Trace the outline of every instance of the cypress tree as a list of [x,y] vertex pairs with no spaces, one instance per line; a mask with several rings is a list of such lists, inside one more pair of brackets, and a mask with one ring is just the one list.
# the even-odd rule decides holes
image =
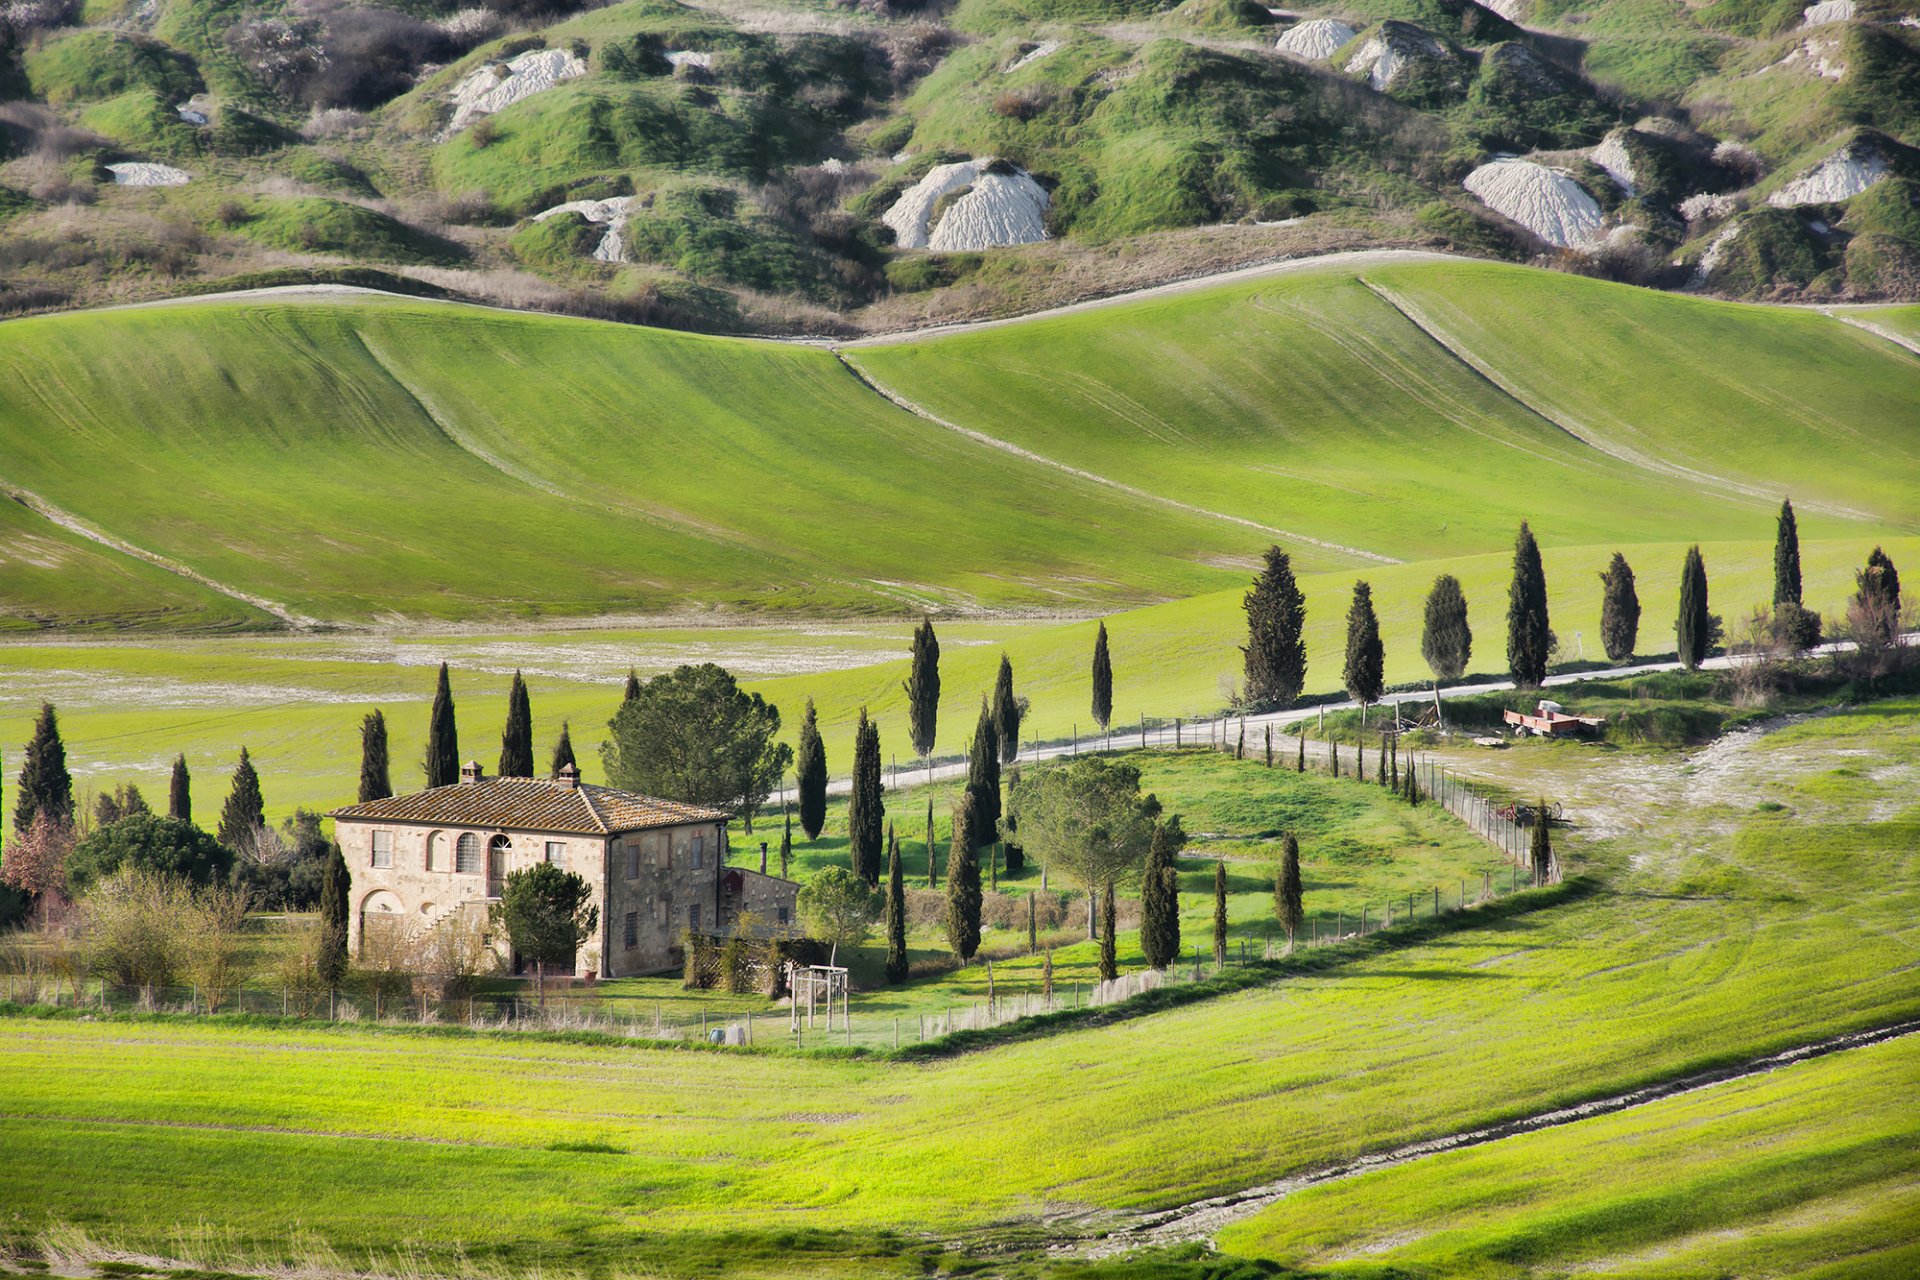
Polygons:
[[1109,727],[1113,705],[1112,672],[1107,633],[1103,620],[1098,626],[1091,670],[1091,710],[1094,719],[1104,733]]
[[975,807],[973,829],[983,847],[997,843],[1001,808],[999,745],[989,704],[983,696],[970,753],[966,795]]
[[230,793],[223,807],[217,831],[219,841],[229,849],[238,850],[246,847],[265,824],[264,807],[258,776],[247,749],[242,746],[232,780]]
[[50,824],[65,830],[73,826],[74,808],[72,779],[66,764],[66,755],[54,705],[43,702],[31,736],[25,748],[14,799],[13,825],[17,836],[26,836],[36,816],[44,813]]
[[577,770],[578,766],[576,757],[570,737],[570,722],[563,720],[562,730],[554,749],[550,765],[550,776],[557,777],[564,768],[571,767]]
[[332,848],[325,866],[321,884],[320,915],[321,936],[317,966],[320,978],[331,989],[337,988],[345,977],[347,966],[348,927],[352,879],[337,843]]
[[1530,843],[1530,857],[1535,885],[1548,884],[1552,878],[1553,857],[1546,802],[1542,798],[1539,802],[1539,811],[1534,823]]
[[1524,689],[1538,688],[1544,682],[1553,641],[1549,618],[1547,592],[1541,555],[1536,540],[1527,523],[1523,521],[1516,540],[1509,594],[1507,653],[1510,673],[1516,685]]
[[1339,777],[1338,747],[1337,738],[1330,733],[1328,741],[1329,753],[1330,776],[1335,778]]
[[1790,499],[1784,499],[1777,521],[1776,543],[1774,555],[1774,581],[1772,603],[1776,608],[1783,604],[1802,605],[1802,579],[1797,521]]
[[189,770],[183,753],[176,758],[172,768],[169,790],[169,817],[180,822],[191,822],[191,783]]
[[1679,597],[1679,609],[1675,627],[1680,662],[1689,671],[1698,669],[1707,652],[1710,636],[1707,580],[1700,549],[1697,544],[1689,549],[1684,562]]
[[624,686],[623,697],[623,705],[634,700],[641,694],[641,683],[634,668],[630,667]]
[[1379,700],[1384,689],[1384,653],[1376,614],[1373,607],[1370,584],[1363,580],[1355,582],[1347,620],[1347,642],[1343,679],[1348,695],[1361,705],[1364,726],[1367,706]]
[[1141,944],[1144,957],[1151,967],[1163,970],[1179,958],[1180,928],[1176,858],[1186,839],[1177,814],[1156,821],[1143,874],[1141,901],[1142,907]]
[[1115,888],[1109,879],[1105,885],[1102,899],[1099,974],[1102,982],[1111,982],[1118,977],[1117,957]]
[[882,869],[884,804],[879,734],[863,705],[856,728],[853,778],[848,810],[849,850],[852,870],[871,887],[877,887]]
[[439,669],[436,691],[432,706],[424,766],[427,786],[431,788],[458,784],[461,766],[459,755],[454,703],[451,692],[448,665],[443,661]]
[[1304,774],[1305,770],[1305,747],[1304,722],[1297,726],[1297,752],[1296,769],[1297,773]]
[[1376,780],[1384,789],[1388,784],[1388,742],[1387,735],[1383,731],[1380,741],[1377,765]]
[[1307,667],[1304,633],[1305,606],[1287,554],[1275,545],[1266,552],[1264,568],[1242,601],[1248,624],[1248,643],[1241,647],[1244,661],[1244,702],[1259,710],[1290,706],[1301,694]]
[[1304,922],[1303,896],[1297,839],[1291,832],[1284,837],[1282,862],[1275,886],[1275,906],[1276,916],[1287,935],[1289,952],[1292,950],[1297,932]]
[[796,766],[796,779],[801,825],[809,841],[816,840],[824,826],[827,804],[828,770],[823,741],[818,729],[816,707],[809,697],[799,733]]
[[1265,728],[1264,739],[1264,759],[1265,767],[1269,769],[1273,767],[1273,756],[1272,725],[1268,724]]
[[1457,681],[1464,674],[1471,657],[1472,635],[1464,593],[1457,578],[1448,573],[1436,577],[1425,603],[1422,639],[1422,654],[1433,676],[1436,713],[1444,719],[1438,691],[1441,683]]
[[788,808],[785,812],[784,828],[779,856],[780,875],[783,879],[788,878],[792,851],[792,812]]
[[1038,950],[1037,941],[1037,922],[1036,899],[1034,894],[1027,894],[1027,928],[1029,948],[1029,955],[1033,954]]
[[917,755],[926,761],[932,753],[936,742],[937,720],[940,696],[939,645],[929,617],[923,617],[923,621],[913,634],[910,678],[902,684],[907,697],[911,741]]
[[969,962],[977,950],[980,938],[980,919],[982,900],[978,859],[976,855],[976,833],[972,830],[974,805],[970,796],[956,803],[952,812],[953,837],[950,848],[947,876],[947,931],[951,949],[965,962]]
[[1641,613],[1634,572],[1622,553],[1615,551],[1607,568],[1599,575],[1603,585],[1601,628],[1603,644],[1609,660],[1617,664],[1625,662],[1632,657],[1637,645],[1637,634]]
[[362,757],[358,789],[358,802],[362,804],[390,797],[393,793],[390,780],[388,736],[383,712],[377,708],[362,719]]
[[1901,589],[1897,569],[1891,559],[1881,546],[1876,545],[1868,558],[1864,569],[1856,574],[1857,595],[1862,603],[1870,606],[1890,620],[1897,632]]
[[1418,783],[1416,762],[1413,757],[1409,754],[1404,780],[1405,786],[1404,795],[1407,802],[1411,807],[1416,807],[1421,803],[1422,794]]
[[906,944],[906,911],[903,874],[898,838],[889,827],[889,862],[886,910],[886,925],[888,944],[885,971],[887,983],[898,985],[908,978],[909,966]]
[[1364,771],[1365,767],[1366,754],[1364,744],[1363,731],[1357,730],[1355,751],[1356,761],[1356,769],[1355,774],[1356,780],[1364,783],[1366,780]]
[[1214,882],[1213,946],[1216,968],[1225,964],[1227,943],[1227,879],[1224,859],[1216,861]]
[[1000,747],[1000,763],[1011,764],[1017,760],[1019,749],[1019,736],[1022,714],[1014,689],[1013,672],[1009,657],[1002,653],[993,695],[992,710],[997,739]]
[[503,731],[498,770],[499,776],[532,778],[534,770],[533,732],[529,695],[521,673],[517,669],[510,687],[508,713]]

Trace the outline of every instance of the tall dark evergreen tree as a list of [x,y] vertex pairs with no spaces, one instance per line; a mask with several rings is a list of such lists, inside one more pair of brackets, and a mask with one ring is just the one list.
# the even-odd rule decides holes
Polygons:
[[1528,689],[1541,687],[1546,676],[1553,640],[1549,619],[1547,591],[1540,550],[1528,524],[1523,520],[1516,540],[1509,594],[1507,653],[1510,673],[1517,687]]
[[852,786],[848,808],[849,846],[852,870],[871,887],[877,887],[882,869],[884,804],[881,756],[878,729],[863,705],[856,728]]
[[1037,939],[1037,927],[1036,896],[1030,892],[1027,896],[1027,919],[1028,953],[1033,954],[1038,950]]
[[638,677],[635,669],[630,667],[625,683],[623,693],[623,705],[634,700],[639,697],[642,691],[642,684]]
[[1441,706],[1438,691],[1440,684],[1457,681],[1464,675],[1471,656],[1472,634],[1468,618],[1468,606],[1458,579],[1449,573],[1436,577],[1425,603],[1422,639],[1422,654],[1433,676],[1436,710]]
[[979,862],[975,851],[979,842],[973,828],[974,800],[967,796],[955,804],[952,814],[953,835],[947,866],[947,932],[951,949],[964,962],[970,962],[979,945],[982,898]]
[[1548,884],[1553,878],[1554,862],[1549,823],[1546,817],[1548,803],[1542,798],[1539,803],[1538,815],[1533,825],[1530,843],[1530,860],[1535,884]]
[[1708,583],[1700,548],[1697,544],[1689,549],[1684,562],[1679,595],[1679,608],[1675,628],[1680,662],[1688,670],[1697,670],[1705,658],[1709,647],[1711,626],[1709,614]]
[[13,825],[17,835],[26,836],[36,816],[45,813],[50,824],[65,829],[72,828],[74,817],[73,785],[53,704],[43,702],[31,736],[25,747],[14,798]]
[[190,823],[192,810],[191,799],[191,778],[185,758],[181,753],[173,764],[170,780],[168,816],[177,821]]
[[1113,703],[1113,676],[1107,632],[1103,620],[1098,626],[1091,668],[1091,710],[1093,718],[1104,734],[1110,725]]
[[362,804],[391,797],[393,793],[390,779],[389,748],[387,730],[382,710],[376,709],[363,717],[362,732],[362,757],[358,788],[358,802]]
[[1617,664],[1628,661],[1635,652],[1641,611],[1634,572],[1622,553],[1615,551],[1607,569],[1600,574],[1603,590],[1601,629],[1603,644],[1609,660]]
[[351,877],[339,846],[334,844],[326,861],[322,877],[320,901],[320,944],[317,966],[319,977],[331,989],[337,989],[346,975],[348,960],[348,929],[351,893]]
[[1185,843],[1185,834],[1177,814],[1156,821],[1143,874],[1141,900],[1141,947],[1147,963],[1155,969],[1164,969],[1179,958],[1180,928],[1176,858]]
[[1784,499],[1778,516],[1774,557],[1774,582],[1772,603],[1776,608],[1783,604],[1801,605],[1803,601],[1801,564],[1797,521],[1790,499]]
[[930,618],[923,617],[922,623],[913,635],[910,677],[902,684],[907,697],[911,741],[917,755],[927,761],[935,748],[941,683],[939,668],[939,645]]
[[427,786],[431,788],[458,784],[461,765],[460,764],[454,702],[451,692],[448,665],[443,662],[439,669],[436,691],[431,710],[424,766]]
[[1899,577],[1895,564],[1881,546],[1876,545],[1867,560],[1864,570],[1856,574],[1856,585],[1861,598],[1882,607],[1891,618],[1897,619],[1900,605],[1901,589]]
[[577,771],[578,767],[577,760],[570,736],[570,722],[563,720],[561,733],[555,745],[550,764],[550,776],[557,778],[562,769],[571,767]]
[[898,838],[889,827],[889,859],[885,922],[887,937],[887,954],[885,964],[885,976],[888,983],[896,985],[906,981],[910,969],[906,945],[907,928],[903,873]]
[[1002,653],[993,695],[992,710],[996,733],[1000,748],[1000,762],[1004,765],[1014,763],[1018,758],[1020,729],[1023,716],[1014,688],[1013,672],[1010,659]]
[[1302,775],[1305,771],[1305,746],[1304,723],[1297,726],[1297,748],[1296,771]]
[[788,877],[792,854],[792,809],[786,808],[784,815],[784,827],[779,856],[780,877],[784,879]]
[[498,771],[500,776],[532,778],[534,771],[533,730],[529,694],[521,673],[516,669],[509,693],[507,717],[503,731]]
[[824,826],[827,804],[828,769],[823,740],[818,729],[816,707],[809,697],[798,735],[798,748],[795,768],[801,826],[809,841],[816,840]]
[[1275,545],[1266,552],[1264,568],[1243,600],[1248,626],[1248,643],[1242,647],[1244,663],[1244,699],[1250,707],[1263,710],[1291,706],[1303,688],[1307,665],[1304,637],[1305,606],[1287,553]]
[[249,846],[265,823],[264,804],[258,776],[247,749],[242,746],[232,779],[230,792],[223,806],[217,832],[220,843],[232,850],[239,850]]
[[1224,859],[1216,861],[1214,883],[1213,948],[1216,967],[1225,964],[1227,945],[1227,879]]
[[984,846],[997,843],[1002,804],[1000,777],[999,745],[990,706],[983,697],[974,736],[969,753],[969,765],[966,792],[970,803],[975,805],[973,829]]
[[1282,860],[1275,887],[1275,906],[1276,916],[1287,935],[1290,952],[1298,931],[1304,922],[1303,891],[1299,861],[1298,841],[1291,832],[1284,837]]
[[[1367,707],[1379,700],[1384,690],[1384,650],[1372,601],[1370,584],[1363,580],[1355,582],[1347,620],[1347,638],[1343,680],[1349,696],[1361,705],[1363,725]],[[1364,775],[1364,752],[1362,748],[1361,771]]]
[[928,861],[928,889],[938,889],[937,868],[937,851],[935,841],[935,828],[933,799],[929,796],[926,813],[925,838]]
[[1110,879],[1105,885],[1102,898],[1099,964],[1099,975],[1102,982],[1111,982],[1118,978],[1117,953],[1115,887]]

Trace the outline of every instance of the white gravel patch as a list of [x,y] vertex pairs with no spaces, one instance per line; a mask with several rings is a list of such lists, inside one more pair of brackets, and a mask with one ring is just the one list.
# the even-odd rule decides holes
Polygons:
[[714,55],[710,52],[687,50],[673,50],[666,53],[666,58],[676,70],[686,66],[702,70],[711,70]]
[[1328,18],[1314,18],[1298,23],[1280,35],[1275,46],[1277,51],[1299,59],[1311,61],[1325,61],[1355,37],[1357,31],[1345,22]]
[[1064,45],[1061,40],[1054,39],[1041,42],[1007,67],[1002,74],[1012,74],[1058,51]]
[[587,64],[567,49],[532,50],[519,55],[502,66],[497,64],[479,68],[462,80],[453,92],[454,113],[449,126],[450,132],[457,132],[480,117],[494,113],[567,80],[587,74]]
[[1624,145],[1624,130],[1614,130],[1607,135],[1591,154],[1593,163],[1607,173],[1627,197],[1635,196],[1637,192],[1631,157]]
[[1801,26],[1811,27],[1853,20],[1856,14],[1855,0],[1822,0],[1804,9]]
[[149,162],[122,162],[105,166],[117,185],[140,187],[165,187],[186,185],[191,179],[187,172],[167,165]]
[[1769,205],[1779,207],[1840,202],[1860,194],[1886,178],[1888,171],[1888,161],[1878,148],[1869,143],[1855,142],[1830,155],[1804,174],[1774,192],[1769,198]]
[[622,196],[603,200],[581,200],[566,202],[533,215],[533,220],[539,223],[562,213],[577,213],[591,223],[606,226],[607,230],[591,254],[592,259],[609,262],[621,262],[624,256],[624,244],[622,232],[636,197]]
[[1562,172],[1525,159],[1500,159],[1476,169],[1465,179],[1464,188],[1492,209],[1522,225],[1547,242],[1561,248],[1585,248],[1597,241],[1604,216],[1598,204],[1577,182]]
[[[903,248],[924,248],[940,251],[968,251],[1038,242],[1048,238],[1044,218],[1051,199],[1045,189],[1026,172],[990,173],[994,158],[986,157],[936,167],[898,198],[881,220],[895,231],[896,244]],[[932,223],[933,208],[945,195],[971,188],[945,208],[937,224]]]

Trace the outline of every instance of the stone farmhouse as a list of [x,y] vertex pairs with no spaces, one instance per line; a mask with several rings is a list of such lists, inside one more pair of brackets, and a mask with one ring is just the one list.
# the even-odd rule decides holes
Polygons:
[[[336,809],[331,816],[352,880],[350,950],[358,957],[368,939],[420,934],[459,913],[484,913],[510,873],[546,860],[581,875],[594,889],[600,912],[598,933],[575,958],[575,970],[616,977],[675,968],[682,963],[685,932],[728,937],[743,914],[752,913],[762,932],[778,932],[795,921],[796,882],[725,864],[728,813],[583,783],[571,766],[552,779],[485,776],[478,762],[467,763],[459,783]],[[518,972],[519,962],[500,941],[501,954]]]

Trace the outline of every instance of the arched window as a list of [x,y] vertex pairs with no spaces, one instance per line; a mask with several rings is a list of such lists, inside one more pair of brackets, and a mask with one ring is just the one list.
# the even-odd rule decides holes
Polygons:
[[511,841],[504,835],[497,835],[490,840],[488,850],[487,877],[487,897],[496,898],[500,896],[507,870],[508,856]]
[[455,871],[460,874],[477,875],[482,871],[480,844],[476,834],[468,832],[460,835],[457,840],[455,856]]
[[444,832],[435,831],[428,835],[425,856],[425,870],[431,872],[448,870],[447,837]]

